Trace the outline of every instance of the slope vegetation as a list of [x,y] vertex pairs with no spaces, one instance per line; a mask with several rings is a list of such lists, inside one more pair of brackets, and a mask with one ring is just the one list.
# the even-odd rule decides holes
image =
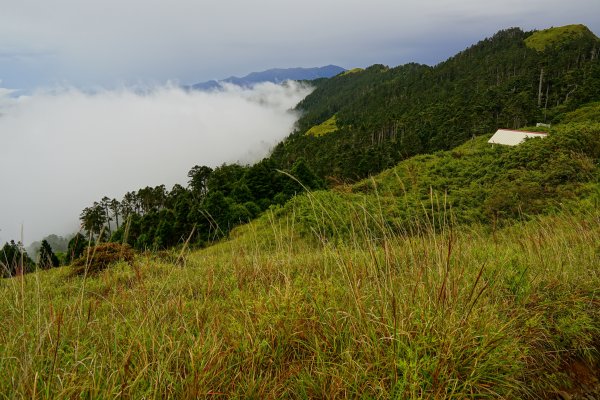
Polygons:
[[568,44],[574,41],[585,39],[597,39],[593,33],[585,26],[580,24],[575,25],[569,25],[561,27],[547,29],[535,32],[525,40],[525,45],[538,51],[544,51],[546,48],[555,47]]
[[[417,233],[423,228],[429,229],[431,224],[438,226],[451,222],[462,224],[482,224],[492,227],[528,218],[534,215],[557,213],[566,208],[572,210],[600,207],[600,193],[598,184],[600,151],[600,124],[589,121],[585,123],[556,125],[545,139],[531,139],[516,147],[492,145],[486,143],[490,135],[478,137],[450,151],[441,151],[433,154],[415,156],[376,176],[353,185],[339,186],[334,190],[313,192],[310,196],[297,196],[276,212],[279,216],[293,217],[297,231],[312,237],[317,225],[321,239],[344,241],[357,234],[355,226],[368,215],[381,215],[380,225],[392,231]],[[378,231],[367,230],[365,240],[378,240]],[[315,203],[323,211],[315,212]]]
[[[297,238],[291,226],[273,216],[266,232],[249,230],[238,238],[187,256],[183,267],[153,255],[141,256],[132,264],[120,263],[94,277],[68,278],[66,269],[56,269],[0,282],[0,306],[4,320],[0,327],[0,392],[15,398],[107,398],[111,397],[182,398],[218,397],[295,398],[378,397],[391,398],[551,398],[560,393],[593,393],[572,372],[585,370],[590,378],[598,361],[598,338],[600,334],[599,272],[600,214],[550,216],[489,233],[484,228],[454,229],[448,225],[422,232],[419,237],[379,229],[380,241],[367,241],[359,234],[342,243],[322,242],[318,245]],[[354,226],[357,232],[377,229],[377,214]]]
[[[303,114],[298,123],[297,131],[275,149],[272,158],[282,168],[287,168],[301,156],[320,177],[356,180],[381,171],[412,155],[450,149],[473,137],[502,128],[518,128],[540,122],[559,122],[562,115],[600,97],[600,42],[586,27],[577,27],[577,31],[588,33],[574,36],[559,35],[554,32],[571,32],[575,27],[540,32],[524,32],[516,28],[501,31],[434,67],[412,64],[391,68],[376,64],[364,70],[342,75],[320,82],[316,90],[298,105]],[[338,130],[331,134],[317,136],[304,134],[335,116]],[[530,47],[532,43],[540,43],[550,33],[561,38],[560,46],[550,46],[542,53]]]
[[[487,145],[481,137],[450,151],[412,158],[370,180],[331,191],[309,192],[278,208],[271,208],[259,219],[233,231],[231,239],[200,251],[148,253],[98,272],[75,277],[67,267],[0,281],[0,308],[4,313],[0,331],[0,392],[26,398],[117,397],[178,398],[221,397],[296,398],[380,397],[389,398],[595,398],[600,392],[595,376],[600,367],[600,303],[597,298],[600,285],[599,124],[588,123],[556,126],[547,139],[534,139],[514,148]],[[501,194],[508,203],[492,201],[487,214],[485,204]]]
[[[600,124],[597,119],[598,96],[575,91],[552,111],[557,121],[545,139],[531,139],[516,147],[489,146],[488,134],[464,141],[459,146],[409,158],[370,178],[328,190],[308,191],[281,205],[273,204],[274,160],[265,160],[253,167],[223,166],[214,171],[196,166],[190,175],[192,191],[179,187],[173,213],[158,205],[116,236],[125,242],[128,231],[148,236],[155,221],[178,223],[175,212],[187,215],[204,195],[214,222],[234,216],[233,198],[265,199],[264,213],[252,222],[236,228],[210,248],[190,251],[189,241],[174,251],[135,253],[94,268],[94,248],[88,248],[76,266],[45,270],[0,281],[0,398],[358,398],[556,398],[587,399],[600,397],[600,210]],[[299,143],[337,143],[342,134],[358,139],[360,118],[355,120],[343,101],[318,90],[313,112],[327,103],[333,105],[322,114],[307,112],[297,131],[281,148],[293,149]],[[350,80],[339,88],[359,94],[377,73],[384,82],[399,71],[426,79],[436,69],[411,64],[394,72],[379,66],[321,82],[322,88],[339,79]],[[523,33],[512,29],[480,46],[486,47],[504,38],[528,57],[529,50],[522,46]],[[291,171],[315,188],[323,187],[299,158]],[[304,133],[333,117],[339,130],[319,136]],[[307,188],[292,179],[276,183],[290,196]],[[589,95],[592,101],[577,109],[570,103]],[[508,118],[512,111],[498,109],[498,118]],[[590,59],[587,67],[588,78],[597,68]]]

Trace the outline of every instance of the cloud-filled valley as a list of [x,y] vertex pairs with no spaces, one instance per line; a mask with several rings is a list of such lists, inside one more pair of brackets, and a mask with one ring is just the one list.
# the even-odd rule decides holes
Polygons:
[[20,238],[20,230],[23,225],[25,244],[51,233],[64,234],[77,230],[79,211],[104,196],[120,198],[126,191],[163,184],[169,189],[176,183],[186,184],[188,171],[195,165],[215,166],[227,162],[251,163],[266,155],[271,147],[290,133],[298,116],[290,110],[310,92],[311,88],[293,83],[282,85],[264,83],[251,88],[228,86],[222,91],[212,92],[186,91],[174,85],[165,85],[141,91],[128,88],[87,92],[72,88],[39,91],[27,96],[16,96],[8,90],[0,88],[0,181],[3,187],[0,199],[0,242]]

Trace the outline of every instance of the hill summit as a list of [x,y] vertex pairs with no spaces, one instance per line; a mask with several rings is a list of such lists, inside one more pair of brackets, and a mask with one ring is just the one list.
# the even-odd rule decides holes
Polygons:
[[526,46],[539,51],[543,51],[549,48],[560,46],[578,40],[599,40],[597,36],[588,29],[585,25],[579,24],[573,24],[560,27],[555,27],[535,32],[524,41]]

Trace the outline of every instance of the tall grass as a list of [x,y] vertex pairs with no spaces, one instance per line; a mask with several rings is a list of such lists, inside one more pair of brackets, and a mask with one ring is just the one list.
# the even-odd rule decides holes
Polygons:
[[[573,360],[592,366],[598,362],[600,327],[600,215],[596,213],[547,216],[492,232],[487,227],[456,227],[442,197],[432,195],[431,208],[410,227],[391,227],[383,212],[357,204],[344,211],[312,195],[312,240],[298,234],[297,211],[281,215],[271,212],[262,219],[235,231],[232,239],[186,256],[185,267],[150,254],[138,257],[133,264],[119,263],[95,276],[71,277],[65,267],[0,281],[0,398],[197,398],[201,397],[288,398],[380,397],[387,398],[546,398],[574,384],[565,367]],[[337,233],[342,216],[348,223]]]

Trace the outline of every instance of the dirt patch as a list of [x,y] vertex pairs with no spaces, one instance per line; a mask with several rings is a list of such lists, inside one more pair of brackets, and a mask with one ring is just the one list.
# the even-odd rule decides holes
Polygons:
[[600,364],[592,365],[580,359],[576,359],[565,362],[564,370],[571,382],[568,388],[564,388],[556,393],[556,398],[566,400],[596,400],[600,399]]

